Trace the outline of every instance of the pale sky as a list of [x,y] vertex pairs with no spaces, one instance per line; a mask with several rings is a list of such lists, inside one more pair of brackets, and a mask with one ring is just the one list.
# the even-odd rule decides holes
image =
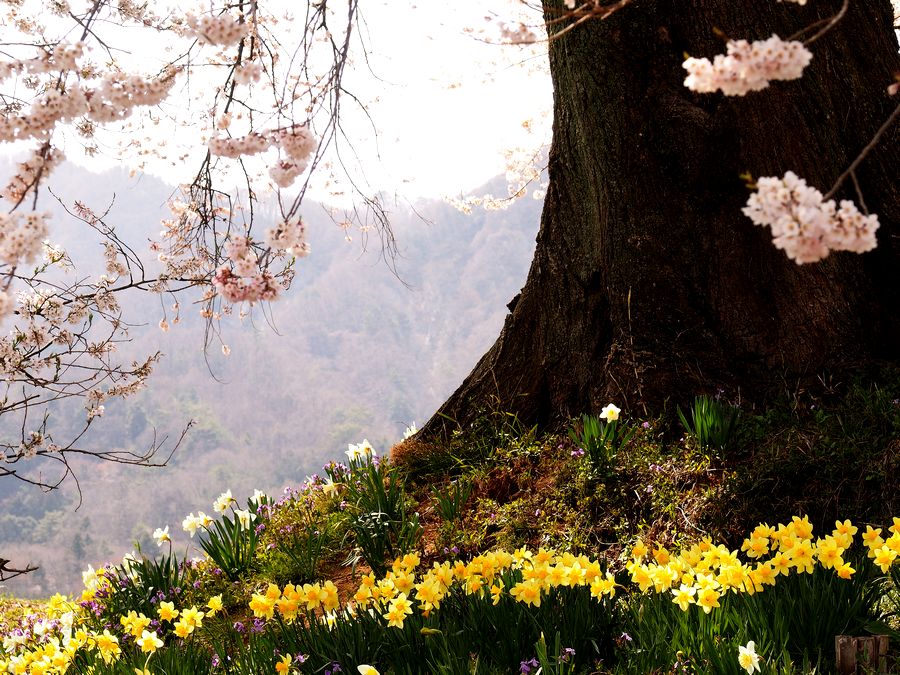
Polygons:
[[[534,56],[535,48],[490,45],[465,32],[466,28],[491,29],[485,18],[485,3],[466,0],[433,9],[390,2],[372,9],[366,16],[372,33],[373,69],[384,74],[386,85],[377,105],[373,108],[383,132],[384,162],[393,180],[422,195],[452,194],[471,188],[505,170],[504,151],[521,146],[538,147],[549,142],[549,113],[553,99],[545,55]],[[522,123],[531,120],[534,130],[528,134]]]
[[[364,116],[345,97],[343,119],[370,187],[410,198],[460,196],[507,169],[506,154],[518,148],[533,151],[548,143],[552,95],[543,47],[489,44],[485,40],[497,39],[500,17],[511,18],[525,10],[517,0],[460,0],[451,4],[425,2],[419,5],[382,1],[361,3],[362,35],[368,47],[368,67],[358,50],[351,71],[345,77],[346,88],[365,102],[379,132],[378,145]],[[172,153],[176,162],[146,160],[146,171],[173,183],[190,182],[206,149],[193,132],[183,136],[194,148]],[[119,30],[118,39],[131,53],[116,55],[124,67],[154,71],[172,55],[162,52],[149,31],[146,46],[137,29]],[[79,139],[70,133],[61,143],[69,160],[97,171],[123,162],[111,153],[92,159],[85,157]],[[150,127],[148,132],[178,142],[178,133]],[[0,152],[21,154],[27,148],[17,144]],[[530,24],[540,20],[534,12],[524,17]],[[164,2],[150,5],[164,15]],[[314,190],[312,196],[323,199],[321,190]],[[182,12],[192,2],[179,2]],[[276,6],[284,0],[268,0]]]

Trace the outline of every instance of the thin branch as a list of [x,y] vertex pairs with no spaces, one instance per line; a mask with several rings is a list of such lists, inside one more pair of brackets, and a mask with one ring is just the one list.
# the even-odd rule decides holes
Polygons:
[[832,187],[824,197],[825,200],[832,198],[835,193],[846,179],[853,174],[857,168],[878,143],[883,135],[900,115],[900,106],[899,104],[882,125],[881,125],[867,145],[863,149],[854,161],[850,165],[836,180]]

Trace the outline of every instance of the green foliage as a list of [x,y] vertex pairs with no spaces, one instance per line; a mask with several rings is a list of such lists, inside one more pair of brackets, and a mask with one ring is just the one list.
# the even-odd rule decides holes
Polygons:
[[432,491],[435,501],[435,507],[438,513],[445,522],[453,522],[460,518],[463,507],[468,500],[472,493],[474,486],[473,484],[463,479],[458,479],[451,482],[446,491],[443,491],[436,486],[432,486]]
[[199,545],[203,550],[219,567],[229,580],[235,581],[250,570],[253,564],[258,535],[251,518],[256,516],[256,506],[252,503],[247,503],[251,517],[242,522],[240,515],[235,510],[229,515],[224,513],[220,519],[215,520],[199,534]]
[[95,650],[80,650],[74,660],[74,674],[89,673],[93,675],[133,675],[144,672],[145,668],[150,672],[168,675],[204,675],[214,671],[211,666],[213,654],[206,645],[196,639],[189,639],[178,643],[167,645],[149,657],[133,645],[125,646],[119,659],[107,664]]
[[[460,557],[498,545],[511,549],[526,544],[597,556],[598,549],[615,568],[622,544],[638,533],[660,545],[698,537],[696,524],[708,529],[708,513],[726,505],[734,510],[716,533],[734,534],[734,523],[745,520],[750,509],[731,492],[742,476],[789,475],[785,468],[809,466],[808,449],[815,448],[820,461],[849,462],[843,443],[871,458],[896,445],[898,422],[894,389],[853,386],[841,397],[807,410],[779,408],[745,420],[742,444],[765,431],[771,445],[738,446],[727,461],[693,443],[667,443],[663,420],[633,425],[625,442],[617,442],[602,476],[592,463],[575,458],[567,440],[521,428],[521,437],[508,434],[517,423],[497,416],[507,430],[478,448],[491,447],[488,460],[457,462],[435,489],[430,483],[408,484],[409,474],[385,460],[359,453],[346,466],[334,463],[326,467],[327,481],[317,478],[273,507],[260,510],[261,539],[245,551],[248,527],[233,535],[233,520],[224,518],[221,531],[210,525],[208,539],[216,538],[220,558],[247,556],[248,563],[233,564],[235,583],[213,573],[212,561],[183,569],[170,553],[156,561],[138,560],[116,570],[112,590],[98,599],[105,613],[96,625],[117,627],[117,617],[133,610],[155,617],[158,598],[175,601],[179,608],[202,604],[218,591],[228,596],[225,611],[204,625],[201,634],[179,646],[167,625],[160,630],[168,645],[150,658],[149,671],[171,673],[209,672],[213,653],[228,656],[214,672],[249,674],[272,672],[280,655],[305,655],[305,663],[295,662],[295,671],[321,674],[338,662],[346,674],[365,662],[386,675],[424,673],[512,673],[533,661],[543,674],[583,673],[741,675],[737,649],[754,640],[765,673],[793,674],[829,671],[835,634],[892,633],[900,627],[900,563],[889,569],[889,582],[866,557],[851,551],[843,555],[858,572],[848,581],[818,566],[812,574],[791,573],[756,594],[725,592],[710,615],[694,604],[685,612],[673,603],[670,590],[641,595],[621,572],[615,597],[596,601],[587,586],[554,585],[541,596],[539,607],[515,601],[509,592],[523,577],[523,569],[510,566],[479,589],[454,582],[438,607],[424,615],[417,604],[417,590],[406,589],[414,608],[401,627],[387,626],[387,601],[352,616],[342,609],[324,618],[317,608],[288,623],[281,614],[250,628],[248,598],[274,578],[291,583],[314,579],[342,548],[354,547],[379,578],[388,570],[392,559],[413,548],[423,535],[412,494],[459,530]],[[125,639],[121,664],[107,667],[94,661],[81,662],[99,675],[130,675],[147,660]],[[574,443],[602,446],[607,431],[622,439],[612,424],[590,428],[584,416],[569,437]],[[755,501],[765,520],[781,519],[759,488],[742,496]],[[867,468],[881,482],[892,463]],[[768,466],[758,466],[761,451],[771,449]],[[236,619],[249,629],[239,633],[231,628]],[[495,583],[503,587],[497,595],[487,589]],[[812,489],[809,500],[824,499]]]
[[817,526],[830,525],[838,516],[861,522],[881,522],[900,511],[900,493],[896,488],[900,465],[900,370],[886,368],[875,377],[868,377],[847,383],[834,383],[822,378],[829,385],[798,389],[772,401],[766,410],[753,415],[745,414],[741,424],[742,437],[741,452],[727,468],[714,500],[705,513],[705,527],[718,531],[741,531],[760,521],[783,520],[798,512],[806,513]]
[[624,428],[620,429],[618,419],[603,421],[595,416],[584,414],[580,420],[569,431],[569,437],[576,446],[585,452],[594,471],[601,477],[606,477],[613,471],[618,453],[632,438],[636,432],[634,428]]
[[809,659],[814,661],[823,655],[827,657],[834,649],[834,635],[860,635],[872,630],[879,631],[885,617],[879,605],[885,590],[883,576],[863,552],[854,554],[846,553],[843,557],[857,570],[850,580],[841,579],[831,571],[817,566],[812,574],[793,574],[785,578],[779,577],[776,590],[741,597],[742,603],[736,609],[743,618],[749,630],[766,638],[772,644],[799,661]]
[[[495,605],[490,595],[469,595],[456,588],[442,601],[440,610],[434,618],[435,624],[450,641],[451,649],[462,655],[473,653],[479,655],[481,666],[507,673],[519,672],[520,663],[534,655],[535,644],[543,633],[558,636],[561,646],[575,649],[573,666],[582,669],[598,658],[610,659],[613,648],[613,634],[619,617],[618,600],[605,598],[600,602],[591,597],[587,587],[555,587],[545,594],[537,607],[518,602],[505,593]],[[522,579],[521,571],[509,570],[501,575],[502,586],[508,590]]]
[[318,576],[318,569],[322,561],[337,553],[349,531],[348,514],[344,512],[338,491],[344,489],[340,482],[348,480],[347,468],[332,461],[324,469],[329,478],[327,482],[318,477],[301,490],[288,490],[284,498],[260,510],[264,525],[257,546],[256,558],[260,577],[278,583],[291,582],[300,584],[314,581]]
[[316,576],[316,570],[326,542],[330,539],[327,526],[317,527],[312,523],[295,526],[286,536],[278,538],[278,550],[293,562],[291,578],[300,583],[314,580]]
[[414,549],[423,534],[418,513],[410,513],[402,473],[385,458],[380,459],[369,457],[351,460],[350,472],[345,484],[347,500],[352,506],[350,518],[350,528],[360,555],[376,574],[383,575],[389,564],[397,555]]
[[117,621],[119,617],[133,611],[149,616],[155,613],[156,603],[161,599],[166,600],[173,599],[182,592],[187,583],[189,568],[179,562],[171,550],[157,559],[147,557],[138,549],[137,556],[127,556],[120,565],[109,567],[105,573],[110,581],[109,588],[102,599],[103,617]]
[[549,653],[546,642],[543,632],[535,647],[536,655],[541,667],[541,673],[545,675],[569,675],[575,673],[575,650],[571,648],[562,647],[560,634],[556,632],[553,650]]
[[709,448],[721,451],[726,450],[733,440],[739,415],[739,408],[721,402],[707,395],[702,395],[695,398],[693,406],[690,411],[691,417],[690,422],[680,407],[677,407],[677,414],[686,432],[694,438],[702,451]]
[[653,672],[667,672],[675,664],[674,672],[688,672],[700,675],[739,675],[744,672],[738,662],[739,646],[754,640],[758,652],[767,666],[766,672],[784,672],[776,666],[778,661],[793,663],[789,654],[782,654],[778,646],[762,636],[754,634],[745,626],[746,616],[741,613],[741,596],[729,594],[719,599],[720,607],[707,614],[694,604],[684,611],[671,601],[671,594],[632,595],[627,611],[622,642],[623,649],[615,672],[635,675]]
[[[611,658],[613,644],[612,635],[618,615],[615,600],[595,601],[586,587],[552,589],[538,607],[524,605],[505,595],[495,604],[488,593],[469,594],[455,585],[437,608],[426,617],[416,610],[406,618],[401,628],[387,626],[381,611],[350,614],[339,611],[327,621],[311,612],[289,624],[278,616],[268,622],[263,633],[249,635],[246,640],[234,635],[215,645],[216,652],[232,656],[228,672],[248,675],[273,671],[275,650],[282,654],[303,654],[306,659],[301,672],[320,673],[338,662],[344,672],[356,672],[357,665],[368,664],[377,667],[382,673],[416,675],[424,672],[456,674],[518,672],[520,663],[532,655],[543,631],[556,636],[556,651],[544,655],[558,666],[554,673],[582,672],[596,658]],[[508,588],[522,579],[521,572],[510,570],[502,575],[502,582]],[[573,645],[574,655],[564,648]]]
[[466,427],[462,427],[454,420],[447,418],[448,422],[458,425],[450,435],[447,452],[444,456],[453,462],[446,467],[455,471],[466,470],[489,463],[494,459],[497,452],[502,449],[508,453],[528,450],[536,444],[537,434],[537,426],[528,427],[513,413],[501,411],[498,401],[493,401],[491,406],[484,410]]
[[[883,614],[883,626],[880,632],[891,635],[891,640],[900,640],[900,564],[894,564],[889,569],[884,586],[884,594],[881,600],[880,608]],[[898,656],[897,665],[900,666],[900,656]]]

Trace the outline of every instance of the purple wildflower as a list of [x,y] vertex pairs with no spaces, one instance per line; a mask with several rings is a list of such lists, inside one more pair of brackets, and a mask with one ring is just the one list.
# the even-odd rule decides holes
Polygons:
[[521,661],[519,669],[519,673],[523,675],[527,675],[535,671],[539,668],[539,663],[536,658],[532,658],[526,661]]

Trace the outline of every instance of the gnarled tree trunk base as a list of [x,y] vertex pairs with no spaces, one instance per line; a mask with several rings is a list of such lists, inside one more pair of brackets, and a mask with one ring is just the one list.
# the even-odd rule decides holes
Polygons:
[[[838,11],[841,2],[824,0],[801,7],[787,3],[734,3],[723,0],[641,1],[602,21],[590,21],[550,43],[550,63],[555,92],[554,135],[548,166],[550,179],[534,261],[496,343],[421,432],[423,438],[439,437],[490,408],[516,413],[524,423],[552,424],[612,402],[635,413],[652,414],[668,401],[684,403],[697,393],[719,390],[762,402],[773,388],[827,371],[841,372],[879,360],[900,362],[900,129],[892,127],[856,174],[868,208],[879,214],[878,250],[867,254],[835,253],[821,263],[798,266],[772,245],[770,231],[754,226],[740,211],[750,194],[741,174],[780,176],[791,169],[824,193],[864,147],[897,103],[884,94],[900,64],[889,1],[851,2],[849,12],[834,30],[812,45],[815,57],[801,80],[779,83],[741,98],[694,94],[684,87],[683,54],[710,57],[725,50],[713,28],[735,38],[764,39],[775,33],[786,36]],[[849,182],[837,196],[859,201]],[[556,16],[563,6],[545,1],[546,16]]]

